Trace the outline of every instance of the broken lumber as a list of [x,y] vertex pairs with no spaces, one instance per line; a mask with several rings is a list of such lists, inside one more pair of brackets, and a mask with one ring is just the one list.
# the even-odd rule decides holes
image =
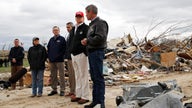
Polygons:
[[149,60],[147,59],[141,58],[143,59],[139,59],[143,62],[146,62],[152,64],[160,66],[163,66],[161,64],[154,61]]

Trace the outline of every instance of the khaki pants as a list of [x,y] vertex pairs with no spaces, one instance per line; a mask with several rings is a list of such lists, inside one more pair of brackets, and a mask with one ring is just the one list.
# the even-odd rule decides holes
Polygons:
[[64,63],[62,62],[53,62],[55,63],[50,63],[51,78],[51,86],[53,90],[53,91],[57,91],[58,79],[58,71],[59,73],[59,77],[60,87],[60,91],[64,91],[65,89],[65,80],[64,67]]
[[81,54],[74,56],[72,54],[72,61],[75,73],[76,85],[76,97],[78,97],[84,99],[89,100],[89,87],[88,72],[88,57],[84,55],[86,54],[82,53]]
[[68,60],[67,63],[68,71],[69,77],[69,81],[70,93],[75,93],[75,74],[74,69],[72,64],[72,60]]
[[[23,66],[11,66],[11,76],[15,76],[13,75],[17,74],[18,71],[22,69]],[[19,86],[22,87],[23,87],[24,83],[23,85],[23,78],[24,77],[20,78],[19,82]],[[13,83],[12,85],[11,83],[12,89],[16,89],[16,83]]]

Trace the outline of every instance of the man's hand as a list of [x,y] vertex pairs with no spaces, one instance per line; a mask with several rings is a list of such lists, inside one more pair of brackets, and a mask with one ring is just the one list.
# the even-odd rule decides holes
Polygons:
[[16,59],[14,57],[12,60],[13,63],[16,63]]
[[81,44],[85,46],[87,45],[87,38],[83,38],[85,39],[81,40]]

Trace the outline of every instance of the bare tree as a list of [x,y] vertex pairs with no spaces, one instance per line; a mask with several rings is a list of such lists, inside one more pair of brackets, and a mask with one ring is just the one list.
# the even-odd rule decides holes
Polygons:
[[[186,31],[187,29],[187,31],[191,29],[192,29],[192,24],[190,24],[182,26],[183,22],[184,21],[182,21],[174,23],[169,26],[161,33],[149,41],[152,41],[150,42],[157,40],[161,38],[165,38],[166,37],[171,36],[175,33],[172,32],[184,30]],[[147,38],[152,31],[153,31],[158,27],[166,22],[165,20],[158,21],[156,24],[156,20],[152,20],[152,21],[149,26],[148,29],[148,30],[144,37],[139,43],[139,45],[143,45],[143,44],[148,42],[148,39]],[[135,29],[134,31],[136,31]]]

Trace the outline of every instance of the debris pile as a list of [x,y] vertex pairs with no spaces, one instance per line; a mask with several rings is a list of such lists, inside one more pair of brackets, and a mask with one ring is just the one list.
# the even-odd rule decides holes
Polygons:
[[192,66],[192,39],[187,38],[181,41],[179,40],[174,40],[163,38],[157,38],[150,40],[145,39],[145,40],[139,43],[135,44],[133,41],[133,40],[130,35],[130,34],[122,38],[110,40],[108,44],[108,48],[105,53],[104,68],[103,72],[106,77],[105,77],[107,84],[108,85],[115,84],[113,83],[117,81],[132,82],[138,81],[141,79],[145,79],[147,75],[159,72],[163,72],[167,73],[175,71],[190,71]]

